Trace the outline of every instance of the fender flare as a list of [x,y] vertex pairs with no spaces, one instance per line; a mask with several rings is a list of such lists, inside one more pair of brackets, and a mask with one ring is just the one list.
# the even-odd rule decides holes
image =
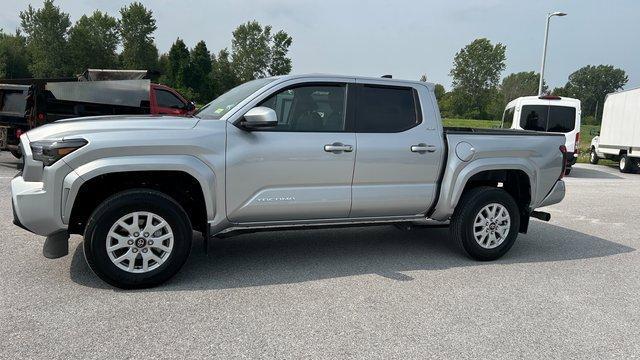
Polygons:
[[466,163],[461,161],[456,158],[448,166],[442,181],[438,203],[431,217],[433,219],[443,221],[449,219],[462,195],[464,189],[470,179],[475,175],[485,171],[498,170],[518,170],[523,172],[528,176],[531,195],[531,203],[533,204],[537,201],[537,197],[535,185],[539,174],[534,170],[537,168],[526,159],[522,158],[485,158],[476,160]]
[[63,189],[61,206],[63,223],[68,224],[72,209],[79,191],[83,184],[98,176],[112,173],[140,171],[179,171],[187,173],[197,180],[202,190],[206,208],[207,219],[212,220],[217,212],[214,202],[216,179],[215,173],[213,169],[196,157],[188,155],[146,155],[142,156],[111,157],[94,160],[77,168],[66,176],[63,182]]

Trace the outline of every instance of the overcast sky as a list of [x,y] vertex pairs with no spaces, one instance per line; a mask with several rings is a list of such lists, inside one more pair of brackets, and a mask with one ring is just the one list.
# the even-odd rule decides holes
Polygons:
[[[545,80],[553,87],[564,85],[570,73],[587,64],[610,64],[625,70],[629,76],[628,88],[640,86],[640,20],[640,0],[532,0],[526,1],[504,0],[409,1],[289,0],[255,1],[245,0],[195,0],[191,1],[143,0],[144,4],[153,11],[157,21],[156,42],[161,52],[166,52],[176,37],[181,37],[191,48],[198,40],[205,40],[210,50],[215,51],[230,46],[231,33],[238,24],[254,19],[290,33],[294,40],[290,52],[293,63],[293,73],[317,72],[377,76],[391,73],[395,78],[418,79],[424,72],[430,81],[450,87],[451,79],[448,75],[455,52],[476,38],[483,37],[507,45],[507,68],[503,76],[513,72],[539,70],[546,13],[558,10],[567,12],[569,16],[552,19]],[[118,9],[129,2],[117,0],[57,0],[57,4],[75,20],[83,14],[98,9],[117,16]],[[3,0],[0,15],[0,28],[11,32],[19,26],[18,13],[30,3],[39,8],[42,1]]]

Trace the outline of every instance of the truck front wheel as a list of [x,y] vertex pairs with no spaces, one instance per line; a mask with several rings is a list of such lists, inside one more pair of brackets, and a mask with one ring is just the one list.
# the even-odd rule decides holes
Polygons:
[[89,218],[84,235],[84,250],[85,258],[91,269],[104,281],[114,286],[127,289],[151,287],[162,283],[177,273],[183,265],[191,251],[192,230],[189,218],[180,205],[168,196],[153,190],[139,189],[125,191],[112,196],[99,205]]
[[515,241],[518,233],[520,220],[518,206],[513,198],[504,189],[482,186],[466,191],[459,201],[451,220],[450,229],[453,238],[457,240],[465,251],[471,258],[482,261],[494,260],[500,258],[511,248]]
[[592,147],[590,152],[590,156],[589,161],[591,164],[598,164],[599,160],[599,158],[596,152],[595,147]]

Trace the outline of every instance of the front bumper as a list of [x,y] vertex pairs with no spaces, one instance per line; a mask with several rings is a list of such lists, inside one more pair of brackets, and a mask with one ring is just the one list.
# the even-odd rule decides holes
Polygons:
[[563,180],[558,180],[553,187],[549,193],[545,198],[537,207],[542,207],[547,206],[561,202],[564,199],[566,190],[565,184]]
[[54,195],[45,190],[42,182],[28,182],[24,180],[22,176],[17,176],[11,182],[11,191],[14,220],[14,224],[29,231],[39,235],[46,236],[66,229],[67,227],[62,221],[59,215],[61,210],[56,209],[56,203]]

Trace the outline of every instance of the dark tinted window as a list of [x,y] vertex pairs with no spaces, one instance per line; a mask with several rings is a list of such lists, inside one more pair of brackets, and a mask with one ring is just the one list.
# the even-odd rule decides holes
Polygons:
[[420,121],[414,98],[414,91],[410,88],[397,88],[373,86],[365,86],[359,88],[357,103],[356,114],[356,131],[361,132],[380,133],[385,132],[389,133],[396,132],[400,132],[412,128]]
[[520,122],[520,126],[526,130],[541,131],[546,131],[547,121],[548,112],[549,106],[543,105],[526,105],[522,107]]
[[169,91],[161,90],[155,90],[157,106],[161,107],[170,108],[175,108],[180,109],[184,107],[185,105],[181,100]]
[[0,92],[0,111],[7,112],[13,112],[22,114],[25,110],[26,100],[26,95],[21,91],[14,91],[8,90],[6,91]]
[[569,132],[573,130],[575,126],[576,109],[571,107],[559,106],[533,105],[526,105],[522,107],[520,124],[523,129],[528,130],[551,132]]
[[575,127],[576,113],[576,109],[572,107],[558,106],[551,106],[549,110],[548,122],[547,131],[552,132],[568,132],[573,131]]
[[340,132],[345,131],[345,107],[346,85],[307,85],[287,89],[279,92],[264,100],[260,105],[268,107],[275,111],[278,119],[278,125],[269,131],[319,132]]
[[511,128],[513,122],[514,116],[515,108],[511,107],[506,109],[503,115],[502,124],[502,128],[506,129]]

